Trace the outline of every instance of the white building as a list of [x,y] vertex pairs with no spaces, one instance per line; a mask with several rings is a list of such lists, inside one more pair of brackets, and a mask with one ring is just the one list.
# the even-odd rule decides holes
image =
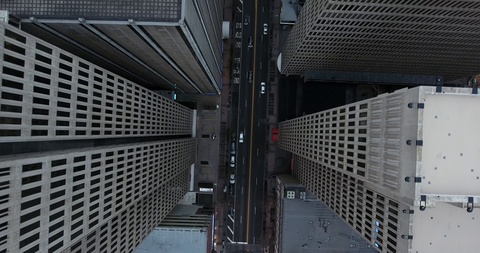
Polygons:
[[480,151],[480,133],[474,129],[480,127],[478,112],[480,97],[467,88],[445,88],[438,90],[433,86],[399,90],[393,93],[282,122],[279,128],[279,146],[293,154],[294,176],[377,249],[382,252],[472,252],[478,252],[477,236],[480,232],[480,213],[478,209],[480,201],[480,171],[477,158]]

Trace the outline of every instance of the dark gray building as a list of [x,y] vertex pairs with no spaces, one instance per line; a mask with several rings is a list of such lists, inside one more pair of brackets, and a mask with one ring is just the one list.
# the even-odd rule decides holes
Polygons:
[[329,253],[333,252],[354,253],[376,253],[377,251],[358,233],[342,220],[294,177],[290,175],[277,175],[276,180],[277,190],[276,209],[276,223],[275,230],[276,234],[275,253],[303,252],[308,253]]
[[211,253],[213,249],[212,240],[213,242],[212,226],[213,220],[212,212],[205,212],[201,206],[193,205],[186,205],[178,204],[162,221],[144,241],[137,248],[133,253],[156,253],[160,252],[191,253]]
[[446,80],[468,77],[478,73],[477,67],[480,63],[480,32],[478,28],[480,24],[480,2],[467,0],[440,1],[436,0],[415,0],[409,1],[387,0],[342,1],[332,0],[307,0],[282,50],[281,73],[288,75],[303,75],[308,70],[324,71],[365,72],[444,76]]
[[188,93],[220,93],[222,79],[222,26],[224,1],[220,0],[209,1],[189,0],[140,0],[134,1],[114,0],[85,1],[27,0],[0,1],[0,10],[6,10],[21,19],[21,29],[36,36],[139,84],[148,88],[175,90]]

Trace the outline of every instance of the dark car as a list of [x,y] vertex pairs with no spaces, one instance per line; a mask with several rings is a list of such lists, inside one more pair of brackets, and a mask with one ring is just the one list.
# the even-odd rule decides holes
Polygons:
[[235,194],[235,185],[233,184],[229,184],[228,188],[228,192],[230,196],[234,196]]

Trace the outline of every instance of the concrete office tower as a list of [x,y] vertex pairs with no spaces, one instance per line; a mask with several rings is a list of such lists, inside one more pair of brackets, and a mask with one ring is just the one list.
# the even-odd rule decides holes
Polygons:
[[188,190],[190,165],[194,163],[196,152],[196,141],[190,137],[192,132],[192,110],[137,85],[126,79],[56,47],[14,27],[0,23],[0,30],[0,210],[0,252],[131,252],[169,212]]
[[289,75],[303,75],[308,70],[325,71],[394,73],[401,74],[440,75],[448,79],[471,76],[479,71],[475,68],[480,62],[480,32],[477,28],[480,24],[480,19],[476,18],[480,13],[480,2],[467,0],[444,1],[432,0],[416,0],[404,2],[396,0],[369,0],[359,1],[337,0],[307,0],[282,50],[281,73]]
[[33,0],[21,0],[17,1],[0,1],[0,10],[7,10],[12,14],[20,18],[22,29],[61,48],[148,88],[175,90],[188,93],[220,93],[222,73],[222,42],[223,0],[138,0],[134,1],[114,0],[81,1]]
[[411,89],[405,89],[378,97],[286,121],[280,124],[279,146],[293,154],[294,176],[377,249],[381,252],[405,253],[410,252],[478,252],[478,235],[480,231],[480,187],[480,172],[478,161],[480,134],[475,129],[480,126],[478,111],[480,104],[480,96],[472,93],[472,89],[462,88],[445,88],[437,92],[435,87],[419,87]]

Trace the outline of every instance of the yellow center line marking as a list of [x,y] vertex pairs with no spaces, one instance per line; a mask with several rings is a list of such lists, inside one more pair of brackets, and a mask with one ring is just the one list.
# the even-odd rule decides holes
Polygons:
[[255,73],[256,67],[255,69],[256,57],[256,39],[257,19],[258,15],[257,14],[257,0],[255,0],[255,13],[254,32],[254,36],[253,43],[254,47],[253,64],[253,73],[252,88],[252,103],[251,114],[250,139],[250,149],[249,158],[250,156],[249,163],[249,170],[248,189],[248,193],[247,216],[247,223],[246,240],[248,243],[249,236],[250,214],[250,206],[251,188],[252,166],[252,151],[253,129],[254,112],[255,98]]

